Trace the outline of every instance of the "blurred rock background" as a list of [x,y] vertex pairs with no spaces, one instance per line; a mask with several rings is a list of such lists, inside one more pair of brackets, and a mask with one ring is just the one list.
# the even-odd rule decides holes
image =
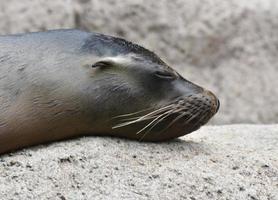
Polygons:
[[62,28],[78,28],[123,37],[156,52],[164,60],[181,73],[184,77],[213,91],[221,100],[221,109],[211,123],[217,124],[238,123],[278,123],[278,69],[278,1],[274,0],[174,0],[170,1],[164,0],[157,1],[145,0],[126,0],[122,1],[110,0],[58,0],[54,1],[34,0],[11,0],[0,2],[0,34],[4,34],[35,31]]

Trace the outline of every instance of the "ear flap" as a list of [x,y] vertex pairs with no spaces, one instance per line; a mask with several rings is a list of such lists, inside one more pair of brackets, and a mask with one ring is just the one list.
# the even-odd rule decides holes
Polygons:
[[92,68],[100,68],[107,67],[111,66],[111,63],[107,61],[101,61],[94,63],[92,66]]
[[101,58],[100,60],[93,64],[92,63],[92,68],[99,68],[120,66],[125,66],[129,61],[130,63],[130,60],[124,57],[104,57],[106,58]]
[[90,67],[95,68],[102,68],[112,66],[112,63],[108,61],[99,61],[95,63]]

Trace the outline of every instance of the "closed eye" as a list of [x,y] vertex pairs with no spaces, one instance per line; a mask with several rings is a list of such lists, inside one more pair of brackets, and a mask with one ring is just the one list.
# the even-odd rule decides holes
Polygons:
[[155,76],[161,79],[169,80],[173,80],[176,79],[176,76],[173,74],[169,72],[165,71],[156,71],[155,74]]

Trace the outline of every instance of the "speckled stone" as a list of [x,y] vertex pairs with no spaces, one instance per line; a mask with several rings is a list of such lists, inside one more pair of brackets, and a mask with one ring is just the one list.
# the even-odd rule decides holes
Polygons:
[[229,126],[206,126],[199,130],[178,140],[165,143],[142,143],[114,138],[84,137],[84,138],[50,144],[19,151],[15,153],[0,156],[0,199],[7,200],[13,199],[17,200],[26,199],[65,199],[70,200],[85,199],[171,199],[206,200],[210,199],[231,200],[278,200],[278,125],[231,125]]

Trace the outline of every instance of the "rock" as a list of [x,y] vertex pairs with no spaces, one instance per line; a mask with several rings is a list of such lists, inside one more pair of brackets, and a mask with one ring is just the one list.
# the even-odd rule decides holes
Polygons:
[[0,1],[0,19],[1,17],[0,26],[1,34],[20,33],[24,32],[39,31],[43,31],[48,29],[67,28],[72,28],[75,26],[74,19],[74,8],[72,3],[68,0],[59,0],[48,2],[50,1],[38,0],[35,1],[31,0],[22,1],[16,0],[11,0],[7,1]]
[[273,200],[278,199],[278,125],[232,125],[228,126],[206,126],[199,130],[178,140],[165,143],[142,143],[114,138],[86,137],[69,141],[64,141],[23,150],[10,154],[0,156],[0,199],[130,199],[205,199],[266,199]]

